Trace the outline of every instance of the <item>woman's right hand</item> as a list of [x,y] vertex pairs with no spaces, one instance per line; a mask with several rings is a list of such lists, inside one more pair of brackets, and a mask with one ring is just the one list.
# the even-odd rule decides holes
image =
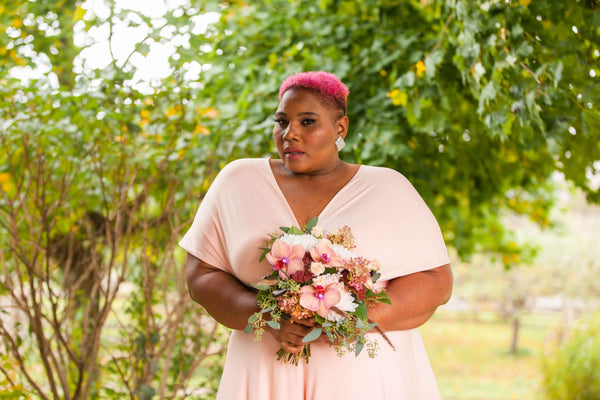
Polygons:
[[303,347],[307,344],[302,341],[304,337],[314,329],[314,321],[293,321],[295,322],[279,319],[280,329],[273,329],[267,325],[265,328],[281,346],[286,352],[294,354],[300,353]]

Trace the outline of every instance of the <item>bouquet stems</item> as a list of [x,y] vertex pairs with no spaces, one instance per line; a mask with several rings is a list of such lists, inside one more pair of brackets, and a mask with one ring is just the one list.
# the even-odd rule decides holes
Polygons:
[[311,355],[310,350],[310,344],[306,344],[299,353],[289,353],[282,348],[284,347],[280,347],[276,354],[277,354],[277,360],[283,359],[284,362],[294,364],[292,365],[297,366],[300,360],[300,359],[304,359],[307,364]]

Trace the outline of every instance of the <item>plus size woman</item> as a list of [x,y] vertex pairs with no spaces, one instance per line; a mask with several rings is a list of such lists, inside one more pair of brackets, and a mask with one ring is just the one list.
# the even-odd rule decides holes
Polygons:
[[[452,288],[452,275],[446,248],[438,225],[432,213],[407,179],[392,169],[347,163],[339,157],[349,126],[346,104],[349,89],[333,75],[323,72],[307,72],[289,76],[280,87],[279,104],[274,117],[273,139],[279,158],[241,159],[228,164],[218,175],[202,202],[191,227],[179,244],[188,252],[186,264],[188,286],[192,298],[201,305],[218,321],[233,330],[228,347],[227,358],[217,397],[221,399],[291,400],[318,399],[376,399],[433,400],[441,398],[417,328],[429,319],[438,306],[448,301]],[[258,310],[255,290],[249,285],[272,271],[267,261],[259,262],[260,248],[272,233],[282,226],[303,226],[313,217],[318,217],[319,225],[328,230],[346,225],[350,226],[357,242],[356,254],[379,260],[382,266],[380,271],[392,304],[378,303],[367,310],[369,319],[376,322],[393,344],[393,348],[376,332],[368,333],[368,337],[379,342],[377,356],[371,359],[364,351],[357,357],[352,353],[340,357],[325,340],[319,339],[311,344],[311,357],[308,363],[301,361],[297,366],[277,361],[276,352],[281,347],[289,353],[298,353],[303,347],[302,339],[313,327],[302,324],[282,321],[280,330],[267,327],[261,341],[256,342],[253,335],[244,333],[248,317]]]

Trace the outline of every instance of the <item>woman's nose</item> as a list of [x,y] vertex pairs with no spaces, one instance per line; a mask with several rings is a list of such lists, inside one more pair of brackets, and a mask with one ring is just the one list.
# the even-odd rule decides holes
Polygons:
[[294,123],[290,121],[283,134],[282,137],[285,140],[292,140],[297,137],[298,133],[297,127]]

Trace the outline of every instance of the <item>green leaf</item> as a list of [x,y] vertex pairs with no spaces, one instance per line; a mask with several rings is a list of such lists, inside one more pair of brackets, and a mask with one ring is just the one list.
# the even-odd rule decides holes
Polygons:
[[303,338],[302,342],[306,343],[311,342],[319,338],[322,332],[322,328],[315,328],[310,332]]
[[264,314],[265,313],[267,313],[275,309],[275,305],[271,305],[273,306],[270,306],[266,308],[261,310],[260,312]]
[[364,347],[365,343],[365,341],[363,337],[361,335],[357,340],[355,344],[355,356],[358,356]]
[[378,296],[377,300],[380,302],[391,305],[392,303],[390,297],[385,293],[379,293]]
[[313,218],[307,222],[305,230],[306,233],[310,233],[313,228],[317,225],[318,221],[318,217],[315,217]]
[[158,343],[160,339],[160,333],[157,331],[153,331],[150,336],[150,342],[154,344]]
[[289,234],[298,235],[303,235],[304,233],[301,229],[295,226],[292,226],[288,231],[287,233]]
[[258,320],[261,316],[261,314],[259,313],[253,313],[248,319],[248,323],[250,324]]
[[333,343],[334,342],[334,338],[332,334],[329,330],[324,331],[329,339],[330,343]]
[[259,249],[263,250],[259,258],[259,262],[261,262],[265,259],[267,254],[269,253],[271,249],[269,248],[261,248],[263,247],[259,248]]
[[267,321],[267,325],[268,325],[273,329],[280,329],[280,324],[277,322],[272,320],[268,320],[270,321]]
[[358,318],[364,320],[368,319],[367,318],[367,307],[365,303],[360,303],[356,309],[353,314]]
[[142,384],[138,390],[137,389],[136,393],[140,399],[141,400],[151,400],[154,395],[156,395],[156,393],[155,389],[145,384]]
[[270,289],[271,287],[270,285],[258,283],[251,283],[250,285],[254,288],[260,291],[266,291]]
[[365,325],[363,319],[361,319],[359,318],[356,323],[356,327],[359,329],[365,328],[364,327]]
[[244,331],[246,334],[250,334],[253,330],[253,325],[249,324],[245,327]]

